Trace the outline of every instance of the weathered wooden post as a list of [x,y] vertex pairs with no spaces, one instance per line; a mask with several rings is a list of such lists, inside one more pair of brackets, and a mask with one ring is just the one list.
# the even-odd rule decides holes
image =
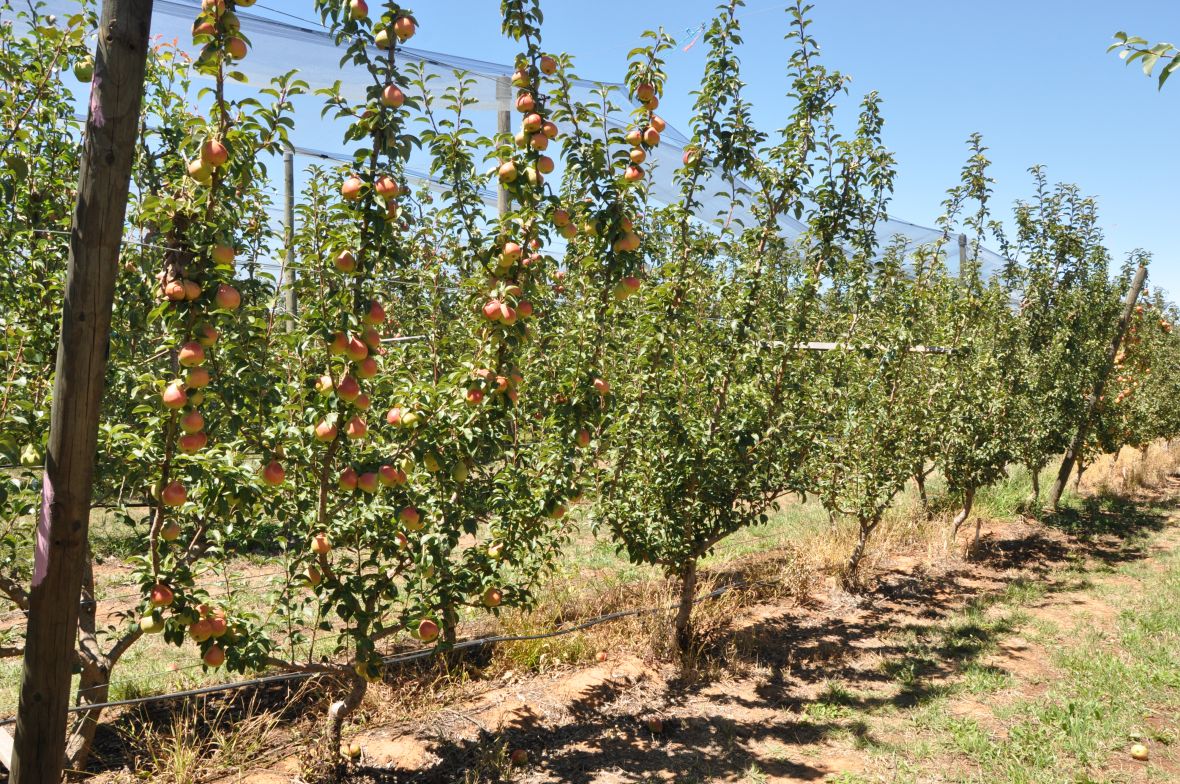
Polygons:
[[82,152],[78,196],[73,216],[40,516],[36,533],[33,577],[10,781],[16,784],[53,784],[61,779],[83,567],[87,552],[88,527],[100,407],[107,364],[112,306],[142,102],[153,0],[104,0],[99,24],[94,74]]
[[1051,489],[1049,497],[1049,505],[1053,510],[1057,509],[1061,498],[1075,463],[1084,446],[1087,430],[1098,402],[1102,395],[1109,375],[1137,301],[1146,279],[1147,267],[1141,264],[1138,269],[1125,298],[1124,308],[1105,358],[1104,364],[1093,389],[1087,399],[1084,408],[1084,412],[1075,437],[1066,451],[1056,479]]
[[284,240],[285,246],[283,283],[287,316],[286,322],[288,331],[294,331],[298,304],[295,289],[296,274],[295,270],[294,231],[294,153],[288,149],[284,154]]
[[[497,119],[497,134],[511,134],[512,98],[511,82],[508,77],[501,76],[497,78],[496,87]],[[508,192],[501,184],[498,190],[498,215],[503,216],[508,212]]]

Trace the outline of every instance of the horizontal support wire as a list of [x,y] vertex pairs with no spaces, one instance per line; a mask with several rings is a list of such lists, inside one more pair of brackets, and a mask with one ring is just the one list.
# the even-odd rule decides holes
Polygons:
[[[201,696],[253,686],[311,678],[322,674],[336,674],[334,670],[285,673],[225,684],[218,684],[181,691],[98,704],[72,707],[69,712],[73,712],[143,704]],[[460,650],[498,643],[542,640],[563,636],[623,618],[674,610],[679,604],[624,610],[602,615],[568,628],[530,635],[497,635],[464,641],[446,650]],[[382,657],[383,664],[402,664],[436,655],[445,649],[437,647]],[[732,590],[753,585],[773,585],[769,580],[739,585],[722,586],[693,600],[694,605],[720,596]],[[781,544],[782,535],[748,535],[738,543],[743,544],[773,540]],[[170,670],[169,675],[205,666],[199,663]],[[77,693],[109,687],[109,682],[85,689],[79,689]],[[14,723],[15,718],[0,720],[0,727]]]
[[[445,649],[438,647],[384,657],[381,662],[386,665],[403,664],[436,656],[446,650],[463,650],[497,643],[532,641],[561,637],[625,618],[677,610],[678,604],[665,605],[619,611],[602,615],[568,628],[528,635],[499,635],[467,640]],[[289,672],[229,683],[217,684],[164,694],[69,707],[69,713],[125,707],[218,694],[244,688],[305,680],[321,675],[337,675],[337,670]],[[716,598],[740,586],[723,586],[694,599],[694,605]],[[0,720],[0,727],[16,723],[16,717]]]

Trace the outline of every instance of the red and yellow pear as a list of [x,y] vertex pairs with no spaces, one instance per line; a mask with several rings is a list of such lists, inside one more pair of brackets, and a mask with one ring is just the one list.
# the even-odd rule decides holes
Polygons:
[[164,505],[170,507],[175,507],[183,505],[187,499],[187,492],[185,486],[179,481],[173,480],[167,484],[161,492],[161,499]]
[[216,305],[221,309],[230,310],[235,310],[240,306],[241,300],[240,294],[234,287],[227,284],[221,284],[218,288],[215,298]]
[[264,483],[269,486],[274,487],[282,485],[285,479],[285,470],[281,463],[276,460],[272,460],[262,469],[262,478]]
[[220,140],[214,139],[208,139],[203,144],[200,151],[200,159],[207,167],[218,168],[224,165],[228,162],[229,154],[228,150]]
[[193,409],[180,418],[179,424],[183,432],[187,434],[195,434],[203,430],[204,426],[204,419],[201,413],[197,409]]
[[420,513],[415,507],[410,506],[402,509],[399,515],[399,519],[408,530],[415,532],[422,530],[424,526]]
[[317,555],[326,555],[331,551],[332,547],[331,541],[326,533],[320,532],[313,535],[311,542],[311,552]]
[[153,607],[161,608],[170,606],[174,600],[174,593],[169,587],[158,582],[150,591],[149,598]]
[[394,32],[399,40],[403,42],[412,38],[416,31],[417,24],[411,17],[405,16],[401,16],[394,22]]
[[181,436],[177,441],[177,446],[180,451],[185,454],[195,454],[205,447],[208,442],[208,435],[202,431]]
[[177,361],[182,367],[189,368],[195,367],[202,364],[205,360],[205,353],[201,344],[195,341],[191,341],[182,345],[178,352]]
[[437,623],[431,620],[427,619],[421,621],[416,629],[417,635],[423,642],[428,643],[434,642],[439,637],[439,627]]
[[362,319],[365,324],[372,326],[378,326],[384,323],[386,319],[386,314],[382,305],[378,301],[374,300],[369,303],[368,308]]
[[318,441],[323,442],[330,442],[336,439],[338,432],[337,426],[326,419],[317,424],[315,431],[315,436]]
[[367,426],[364,419],[358,416],[354,416],[347,422],[345,433],[346,437],[351,440],[359,440],[364,438],[367,433]]
[[347,201],[356,201],[360,199],[363,192],[364,184],[362,180],[354,175],[345,180],[341,187],[341,195]]
[[162,400],[165,407],[169,409],[176,410],[183,408],[188,403],[188,397],[183,384],[178,381],[170,384],[165,388],[162,394]]
[[212,668],[217,668],[224,664],[226,656],[224,651],[219,645],[215,644],[207,649],[203,655],[202,659],[205,665]]
[[356,379],[349,375],[344,375],[336,386],[336,392],[339,397],[346,402],[352,402],[356,400],[362,392]]
[[404,471],[391,465],[382,465],[378,471],[378,480],[384,485],[388,487],[403,485],[407,481],[407,477]]

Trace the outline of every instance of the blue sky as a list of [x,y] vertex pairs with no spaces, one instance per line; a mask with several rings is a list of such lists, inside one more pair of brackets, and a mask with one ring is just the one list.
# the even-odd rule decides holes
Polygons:
[[[955,183],[966,154],[965,139],[974,131],[982,132],[994,165],[996,207],[1004,209],[1031,191],[1027,167],[1044,163],[1051,180],[1075,182],[1099,199],[1108,243],[1117,260],[1139,246],[1154,253],[1152,279],[1173,293],[1180,293],[1179,219],[1169,197],[1180,172],[1173,128],[1180,127],[1180,81],[1161,92],[1136,67],[1128,68],[1104,49],[1119,28],[1154,40],[1180,38],[1180,4],[1155,0],[987,0],[978,3],[961,0],[817,0],[812,31],[822,46],[825,63],[853,77],[850,105],[865,91],[877,90],[885,100],[886,142],[897,155],[899,174],[892,215],[929,226],[937,216],[946,189]],[[578,72],[588,78],[621,81],[628,53],[644,29],[662,26],[679,38],[715,13],[712,0],[650,0],[646,2],[550,0],[544,4],[546,47],[575,54]],[[786,111],[786,21],[782,3],[749,0],[744,16],[744,74],[760,125],[770,131],[780,126]],[[517,48],[498,34],[499,3],[494,0],[430,0],[415,9],[421,25],[415,46],[487,60],[509,62]],[[699,81],[705,49],[699,46],[669,55],[670,85],[660,113],[676,126],[686,129],[691,112],[690,92]],[[252,11],[282,19],[262,6],[314,19],[312,0],[263,0]]]

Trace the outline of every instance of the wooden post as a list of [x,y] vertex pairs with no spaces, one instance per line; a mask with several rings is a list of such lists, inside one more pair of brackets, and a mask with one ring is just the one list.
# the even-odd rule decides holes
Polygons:
[[1094,387],[1085,403],[1084,412],[1076,434],[1066,452],[1049,495],[1049,505],[1053,510],[1057,509],[1075,462],[1083,449],[1087,430],[1094,411],[1101,396],[1137,301],[1146,279],[1147,269],[1142,263],[1138,269],[1125,298],[1124,309],[1117,326],[1115,334],[1107,351],[1105,361]]
[[293,331],[295,327],[295,317],[298,305],[295,290],[296,273],[294,268],[295,262],[294,239],[294,153],[289,150],[284,152],[284,235],[285,249],[284,278],[283,282],[286,308],[288,316],[286,322],[288,331]]
[[[512,94],[511,83],[508,77],[502,76],[497,78],[496,88],[497,110],[497,134],[511,134],[511,126]],[[498,189],[498,215],[503,216],[508,213],[508,192],[502,185]]]
[[962,279],[967,265],[968,255],[968,241],[966,235],[962,233],[958,236],[959,256],[959,264],[958,277]]
[[10,775],[12,784],[56,784],[62,777],[72,670],[76,660],[77,618],[87,539],[99,417],[106,370],[113,299],[141,109],[153,0],[104,0],[99,24],[95,68],[82,151],[78,195],[73,216],[40,516],[37,528],[23,670]]

